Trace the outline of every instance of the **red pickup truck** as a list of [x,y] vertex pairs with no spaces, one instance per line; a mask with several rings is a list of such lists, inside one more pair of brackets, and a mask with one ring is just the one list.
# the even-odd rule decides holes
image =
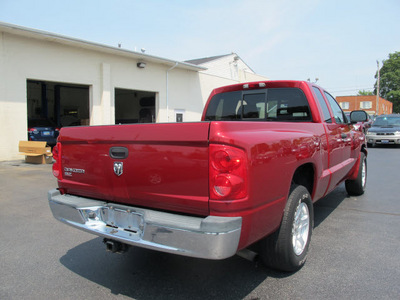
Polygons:
[[224,259],[242,251],[257,244],[260,257],[267,266],[284,271],[296,271],[305,263],[313,226],[313,204],[344,181],[348,194],[361,195],[365,191],[367,171],[365,135],[350,124],[368,120],[364,111],[353,111],[349,122],[333,97],[320,87],[305,81],[267,81],[232,85],[213,90],[205,107],[201,122],[190,123],[142,124],[62,128],[54,152],[53,174],[58,180],[58,188],[48,192],[49,203],[55,218],[74,227],[103,237],[108,250],[121,253],[131,245],[194,257],[210,259]]

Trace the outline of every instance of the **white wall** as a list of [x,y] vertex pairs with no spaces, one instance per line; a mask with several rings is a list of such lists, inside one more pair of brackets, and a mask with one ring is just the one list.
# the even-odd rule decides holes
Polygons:
[[[20,35],[0,31],[0,135],[2,142],[0,146],[0,161],[24,158],[18,154],[18,141],[27,139],[27,79],[84,85],[89,86],[89,109],[90,125],[106,125],[115,123],[115,88],[154,92],[156,96],[156,122],[175,122],[175,111],[183,112],[183,122],[194,121],[200,121],[204,105],[213,88],[245,81],[266,80],[266,78],[246,71],[244,65],[240,68],[236,78],[230,79],[197,71],[196,68],[178,65],[171,70],[171,61],[162,59],[146,61],[146,55],[139,60],[146,62],[146,66],[143,70],[137,67],[138,58],[131,54],[105,47],[89,45],[83,42],[71,41],[64,42],[52,37],[30,32]],[[168,73],[168,108],[167,105],[167,69]]]
[[[166,72],[171,66],[156,63],[146,62],[146,68],[142,69],[136,68],[137,60],[127,57],[65,45],[51,41],[47,41],[19,36],[2,32],[0,36],[0,113],[1,139],[5,142],[0,143],[0,161],[18,159],[23,159],[18,153],[18,141],[27,139],[27,79],[88,85],[90,97],[90,125],[99,125],[114,124],[115,119],[114,98],[115,88],[122,88],[155,92],[156,98],[157,122],[168,122],[166,103]],[[200,90],[199,75],[196,71],[187,70],[177,67],[169,72],[169,122],[175,122],[174,109],[185,109],[185,121],[192,120],[200,120],[203,103]]]
[[244,72],[255,74],[237,55],[233,53],[234,54],[224,56],[207,62],[200,65],[209,69],[202,72],[204,73],[234,80],[241,81],[240,74]]
[[[26,92],[26,80],[21,80],[20,69],[12,64],[10,62],[16,59],[21,51],[13,48],[9,49],[10,41],[9,43],[10,37],[4,33],[0,35],[0,123],[0,139],[3,141],[0,144],[0,160],[15,159],[21,159],[21,156],[18,156],[18,140],[27,140],[27,115]],[[20,129],[24,127],[24,131]]]

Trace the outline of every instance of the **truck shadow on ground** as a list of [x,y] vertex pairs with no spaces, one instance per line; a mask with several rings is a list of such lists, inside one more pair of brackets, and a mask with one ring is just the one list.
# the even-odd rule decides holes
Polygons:
[[[215,261],[192,258],[159,252],[135,247],[131,247],[128,252],[121,255],[107,252],[101,238],[96,238],[74,247],[60,258],[60,262],[67,268],[78,275],[106,288],[116,295],[120,294],[138,299],[242,299],[247,296],[268,278],[285,278],[292,275],[291,273],[276,272],[263,266],[261,262],[257,264],[236,256],[220,261]],[[320,226],[323,222],[348,196],[343,185],[316,203],[314,209],[314,227]]]
[[107,252],[101,238],[95,238],[68,251],[60,260],[63,265],[76,274],[110,290],[112,294],[120,294],[137,299],[243,299],[269,277],[278,278],[283,278],[292,274],[277,272],[267,269],[260,263],[256,264],[236,256],[220,261],[213,261],[186,257],[159,252],[135,247],[131,247],[128,252],[121,255]]
[[333,191],[323,198],[318,201],[314,204],[314,228],[315,228],[321,225],[325,219],[327,219],[331,213],[335,211],[340,205],[344,201],[350,197],[347,193],[345,187],[344,183],[343,183]]

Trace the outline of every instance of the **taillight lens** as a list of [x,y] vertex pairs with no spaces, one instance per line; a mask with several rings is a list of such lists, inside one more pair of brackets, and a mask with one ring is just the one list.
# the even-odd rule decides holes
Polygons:
[[53,149],[53,157],[55,161],[53,164],[52,168],[53,174],[58,180],[60,180],[62,179],[62,175],[61,156],[61,143],[57,143],[55,147]]
[[28,128],[28,132],[30,132],[36,134],[38,133],[37,129],[35,128]]
[[233,200],[243,198],[247,196],[247,160],[245,151],[234,147],[223,145],[210,145],[210,198],[214,200],[222,200],[226,199]]

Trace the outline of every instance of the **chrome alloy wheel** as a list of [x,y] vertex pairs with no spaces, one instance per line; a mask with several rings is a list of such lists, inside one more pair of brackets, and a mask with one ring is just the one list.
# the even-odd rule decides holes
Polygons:
[[362,163],[362,172],[361,177],[362,175],[361,179],[362,187],[365,188],[366,184],[367,174],[366,163],[365,158]]
[[306,203],[300,202],[297,208],[295,213],[294,218],[292,229],[292,244],[294,252],[298,256],[302,254],[307,244],[309,235],[310,215],[308,207]]

